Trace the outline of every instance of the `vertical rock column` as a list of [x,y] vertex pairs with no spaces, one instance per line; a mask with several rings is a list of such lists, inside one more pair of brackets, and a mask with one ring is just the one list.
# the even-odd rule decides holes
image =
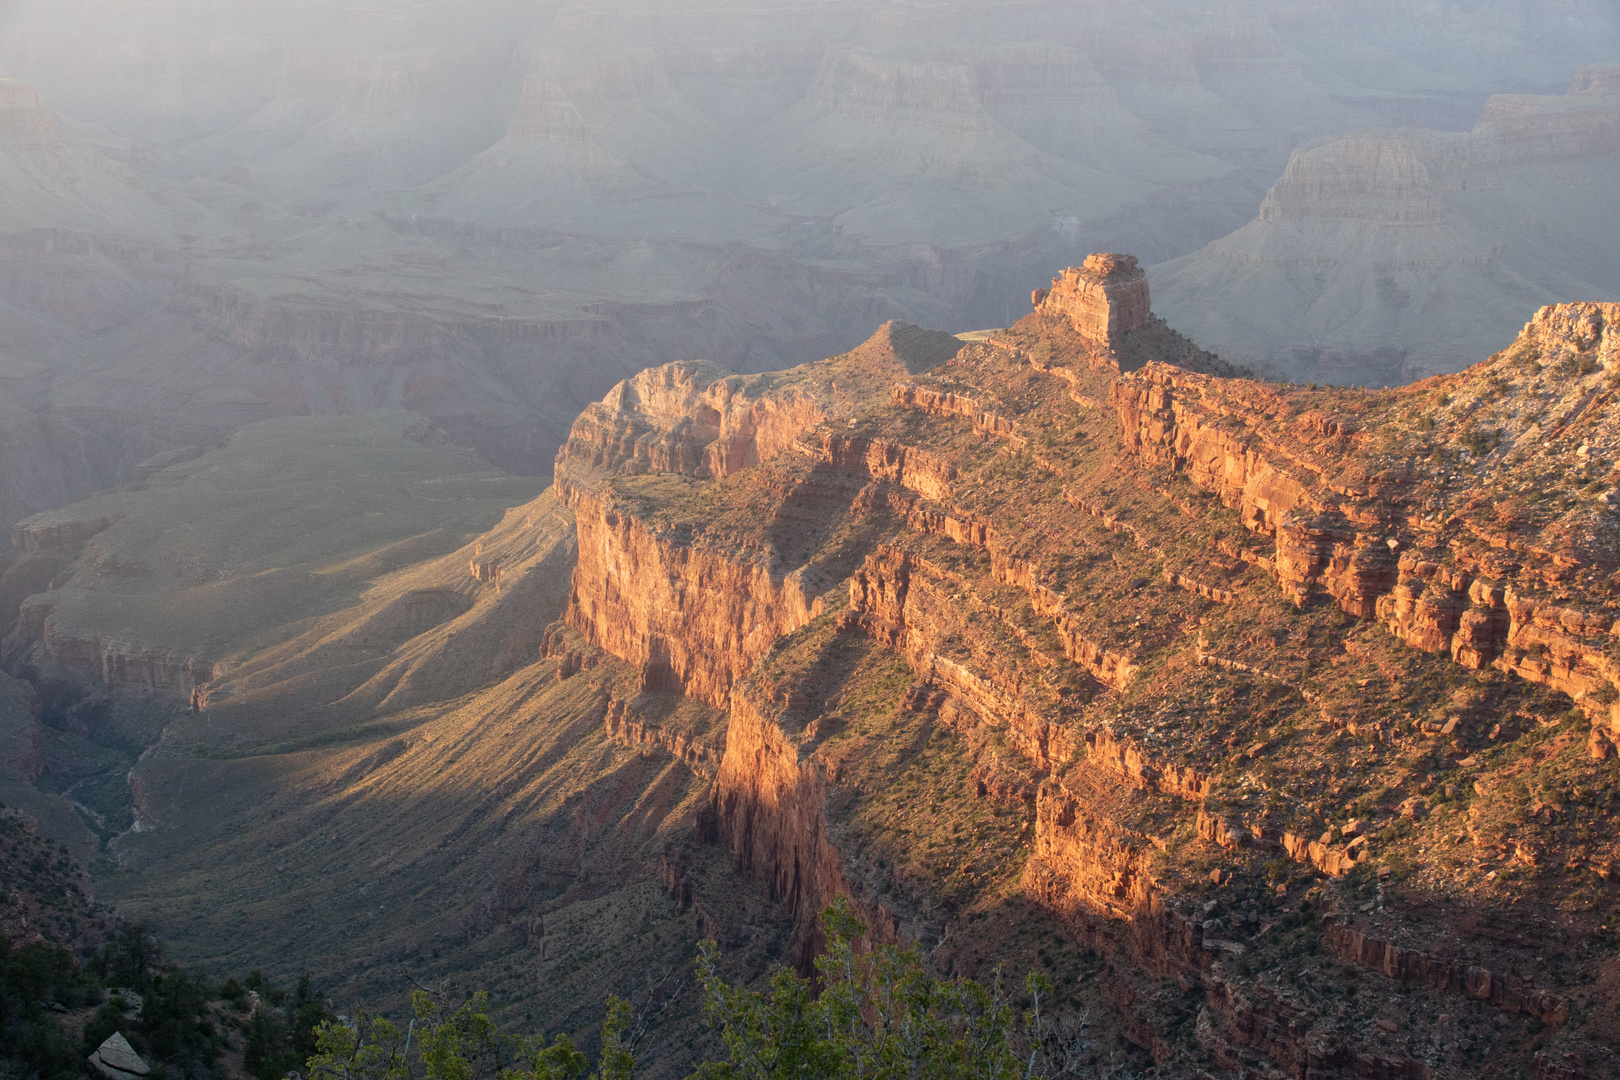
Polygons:
[[1066,269],[1052,284],[1050,290],[1038,290],[1033,297],[1037,310],[1044,314],[1068,317],[1075,331],[1103,346],[1111,345],[1120,333],[1139,328],[1151,315],[1148,281],[1135,256],[1115,253],[1100,253],[1088,256],[1081,267]]

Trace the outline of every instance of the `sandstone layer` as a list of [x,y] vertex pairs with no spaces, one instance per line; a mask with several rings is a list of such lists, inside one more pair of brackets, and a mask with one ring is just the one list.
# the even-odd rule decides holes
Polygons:
[[[1079,945],[1130,958],[1075,984],[1075,1005],[1102,986],[1121,1030],[1165,1069],[1261,1070],[1299,1076],[1488,1075],[1510,1059],[1543,1070],[1526,1023],[1555,1030],[1559,1052],[1602,1073],[1615,1052],[1604,1032],[1615,1003],[1581,990],[1580,936],[1594,933],[1610,903],[1610,844],[1591,828],[1610,814],[1617,685],[1606,655],[1617,633],[1606,409],[1614,312],[1599,304],[1544,309],[1511,348],[1461,374],[1394,392],[1313,390],[1209,374],[1226,367],[1153,319],[1131,260],[1106,255],[1036,293],[1037,313],[921,372],[858,383],[846,356],[756,381],[683,366],[640,375],[583,415],[557,464],[557,483],[602,554],[580,560],[567,619],[600,646],[641,669],[645,685],[677,689],[731,713],[705,832],[786,905],[812,948],[814,910],[836,894],[852,895],[879,935],[924,942],[947,969],[975,970],[1026,904]],[[795,415],[791,434],[742,469],[724,465],[729,403],[746,394],[746,415]],[[1498,912],[1511,899],[1557,928],[1556,962],[1528,978]],[[959,814],[976,802],[1008,812],[1019,830],[998,863]],[[1509,530],[1500,524],[1532,461],[1548,474]],[[1427,1002],[1385,1025],[1391,995],[1413,993]],[[1312,979],[1286,977],[1305,947],[1321,950]],[[1537,760],[1562,779],[1517,779]],[[690,404],[672,418],[666,386]]]

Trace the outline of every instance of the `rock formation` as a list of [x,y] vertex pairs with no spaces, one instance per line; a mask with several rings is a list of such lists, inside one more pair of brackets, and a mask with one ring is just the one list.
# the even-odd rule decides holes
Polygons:
[[[851,353],[761,376],[683,360],[627,378],[580,414],[556,459],[554,489],[470,529],[417,518],[447,507],[377,492],[396,457],[449,471],[420,491],[497,489],[419,419],[282,421],[248,427],[228,445],[147,469],[143,486],[25,521],[16,530],[10,663],[39,689],[0,709],[13,787],[84,774],[52,748],[59,733],[152,747],[73,796],[99,819],[122,869],[102,889],[135,916],[163,918],[177,898],[219,901],[173,931],[185,958],[282,954],[288,940],[361,999],[397,993],[397,959],[498,988],[513,1023],[535,1008],[590,1026],[582,1002],[682,963],[696,937],[715,937],[738,970],[812,961],[818,910],[848,894],[878,941],[919,942],[942,972],[1040,969],[1054,980],[1057,1009],[1082,1014],[1166,1074],[1477,1075],[1499,1067],[1601,1076],[1616,1062],[1605,913],[1613,902],[1615,717],[1612,377],[1619,315],[1610,304],[1548,307],[1506,349],[1464,372],[1393,391],[1315,389],[1243,379],[1154,316],[1129,257],[1105,256],[1063,275],[1039,308],[1008,329],[958,338],[892,322]],[[683,1076],[699,1005],[681,997],[651,1033],[649,1073]],[[366,458],[368,495],[405,516],[377,521],[354,492],[313,503],[304,471]],[[244,549],[239,490],[253,475],[253,506],[299,506]],[[182,641],[167,614],[181,597],[193,622]]]
[[1538,306],[1566,299],[1620,299],[1620,281],[1611,262],[1585,255],[1586,244],[1608,230],[1620,192],[1611,181],[1620,144],[1620,104],[1614,65],[1583,68],[1563,96],[1501,95],[1492,97],[1466,135],[1419,130],[1379,131],[1320,140],[1296,150],[1251,223],[1193,254],[1154,268],[1160,307],[1176,325],[1229,358],[1270,364],[1302,381],[1389,385],[1434,372],[1459,370],[1500,345]]
[[[1612,740],[1616,689],[1602,642],[1612,636],[1610,510],[1577,486],[1498,531],[1530,449],[1549,470],[1607,476],[1605,401],[1614,313],[1601,304],[1547,308],[1510,349],[1460,375],[1395,392],[1312,390],[1212,376],[1216,358],[1180,344],[1177,366],[1143,358],[1144,341],[1177,342],[1151,315],[1134,259],[1098,255],[1036,295],[1037,314],[882,393],[839,358],[761,381],[675,366],[628,381],[578,422],[556,470],[593,556],[575,574],[568,621],[656,688],[676,688],[730,713],[705,831],[795,914],[804,948],[814,946],[813,911],[838,892],[853,895],[880,936],[943,941],[937,954],[971,965],[975,944],[950,945],[953,921],[991,901],[982,872],[950,839],[884,796],[894,786],[941,807],[963,799],[1024,808],[1028,825],[1003,880],[1093,948],[1129,948],[1134,972],[1110,983],[1120,1024],[1162,1064],[1191,1047],[1221,1068],[1309,1069],[1317,1076],[1408,1074],[1458,1014],[1471,1032],[1513,1016],[1570,1029],[1578,976],[1565,966],[1526,983],[1504,975],[1496,938],[1471,938],[1507,890],[1546,905],[1558,890],[1483,869],[1515,810],[1497,792],[1497,770],[1533,751],[1503,732],[1542,729],[1535,743],[1599,786],[1586,731]],[[1316,935],[1333,971],[1367,970],[1434,998],[1415,1026],[1323,1022],[1316,982],[1286,988],[1261,974],[1287,957],[1278,926]],[[795,414],[793,433],[753,459],[716,452],[739,398],[748,415]],[[1614,857],[1554,830],[1518,840],[1519,865],[1565,867],[1562,843],[1584,867]],[[944,738],[960,782],[918,750],[880,752],[883,728]],[[1477,870],[1450,854],[1419,859],[1417,846],[1445,848],[1460,816]],[[1559,1037],[1594,1062],[1613,1052],[1590,1026]],[[1169,1005],[1138,979],[1167,979],[1198,1004]],[[1562,887],[1600,891],[1599,878],[1566,867]],[[1383,982],[1340,1017],[1374,1016]],[[1424,913],[1438,895],[1459,906],[1447,917]],[[1527,1055],[1518,1035],[1490,1045]],[[1333,764],[1352,738],[1368,750]]]
[[[1301,397],[1252,384],[1228,384],[1167,368],[1149,367],[1114,388],[1122,429],[1144,460],[1165,462],[1238,512],[1248,529],[1275,542],[1275,551],[1257,559],[1301,605],[1315,592],[1330,594],[1350,615],[1377,619],[1412,647],[1445,654],[1476,670],[1491,664],[1557,688],[1614,724],[1620,686],[1603,649],[1582,641],[1615,629],[1607,614],[1564,606],[1580,591],[1602,606],[1611,567],[1609,493],[1515,505],[1526,468],[1542,467],[1554,476],[1607,478],[1606,448],[1616,443],[1602,406],[1616,358],[1613,324],[1620,312],[1616,305],[1574,304],[1542,309],[1510,349],[1450,380],[1427,380],[1400,399],[1338,393],[1312,408],[1313,394]],[[1401,451],[1377,453],[1372,433],[1412,418],[1427,426],[1430,465],[1416,463]],[[1469,462],[1466,482],[1454,476],[1451,459]],[[1535,401],[1535,420],[1524,422],[1524,402]],[[1285,428],[1275,422],[1285,413],[1298,416]]]
[[122,1034],[115,1032],[103,1041],[97,1049],[90,1054],[87,1060],[88,1066],[107,1080],[129,1080],[147,1075],[150,1070],[147,1064],[132,1048]]
[[1116,344],[1123,333],[1140,328],[1151,314],[1146,273],[1138,267],[1136,256],[1114,254],[1090,255],[1080,268],[1071,268],[1053,282],[1050,290],[1038,290],[1032,297],[1037,310],[1044,314],[1068,317],[1076,332],[1104,346]]

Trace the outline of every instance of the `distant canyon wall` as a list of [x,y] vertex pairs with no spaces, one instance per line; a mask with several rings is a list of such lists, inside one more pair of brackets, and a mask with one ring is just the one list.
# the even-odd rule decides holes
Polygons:
[[[1496,91],[1469,144],[1496,146],[1494,170],[1596,160],[1613,73],[1588,67],[1556,105],[1534,96],[1620,39],[1620,21],[1599,8],[1555,12],[1515,59],[1471,53],[1474,36],[1503,25],[1501,3],[1443,19],[1424,11],[1326,18],[1315,8],[1261,14],[1237,4],[1216,20],[1175,0],[1105,10],[1041,8],[1041,43],[1029,43],[1022,17],[963,3],[870,12],[858,5],[747,11],[669,6],[535,11],[429,2],[397,17],[303,3],[244,14],[140,15],[91,0],[10,9],[0,64],[35,83],[0,80],[0,383],[12,358],[29,362],[28,418],[0,417],[0,525],[125,480],[153,453],[216,441],[239,424],[282,414],[407,407],[502,468],[543,475],[577,412],[640,368],[701,356],[742,372],[781,368],[849,349],[889,318],[960,331],[1012,323],[1029,284],[1095,250],[1132,250],[1151,262],[1185,254],[1241,226],[1296,144],[1389,120],[1463,126]],[[1488,276],[1504,265],[1538,290],[1602,282],[1607,214],[1589,228],[1527,218],[1523,238],[1447,231],[1430,254],[1374,268],[1375,316],[1424,311],[1387,344],[1344,317],[1303,345],[1324,370],[1405,378],[1424,366],[1413,349],[1458,337],[1456,317],[1422,301],[1434,259]],[[1302,150],[1268,200],[1262,223],[1303,231],[1301,201],[1336,199],[1405,230],[1432,230],[1443,195],[1362,191],[1368,153],[1404,184],[1434,166],[1430,143],[1405,165],[1400,137]],[[1243,346],[1237,329],[1192,318],[1311,322],[1281,313],[1278,289],[1234,303],[1230,292],[1261,266],[1300,282],[1345,253],[1290,254],[1291,234],[1239,253],[1240,273],[1160,275],[1161,307],[1195,338]],[[1457,90],[1387,84],[1343,59],[1368,42],[1450,76]],[[1572,19],[1584,32],[1561,39],[1552,29]]]
[[1620,300],[1620,277],[1613,260],[1600,254],[1620,242],[1614,223],[1620,202],[1620,66],[1609,64],[1579,69],[1566,95],[1493,95],[1468,133],[1386,129],[1319,139],[1295,150],[1251,223],[1191,254],[1152,268],[1160,311],[1179,329],[1232,359],[1266,365],[1299,381],[1395,386],[1429,374],[1457,371],[1504,345],[1538,307],[1565,300]]

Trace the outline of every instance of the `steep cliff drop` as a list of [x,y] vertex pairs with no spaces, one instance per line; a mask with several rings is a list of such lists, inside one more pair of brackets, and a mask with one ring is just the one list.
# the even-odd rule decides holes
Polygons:
[[[1620,626],[1609,583],[1619,569],[1609,489],[1619,440],[1605,406],[1619,365],[1611,306],[1570,305],[1543,310],[1511,349],[1461,374],[1386,392],[1309,389],[1244,380],[1151,315],[1145,278],[1128,255],[1096,255],[1033,296],[1037,311],[1007,330],[973,335],[929,365],[900,365],[892,327],[858,353],[759,378],[685,364],[643,373],[583,415],[557,461],[557,488],[578,518],[582,546],[566,617],[589,640],[640,669],[644,686],[677,689],[730,713],[703,829],[795,915],[801,961],[814,950],[813,914],[836,893],[852,895],[880,937],[922,942],[944,969],[983,973],[993,960],[1043,966],[1073,1006],[1102,1008],[1163,1069],[1322,1077],[1475,1075],[1514,1063],[1543,1075],[1601,1075],[1613,1062],[1614,995],[1582,984],[1609,961],[1576,946],[1603,937],[1616,849],[1599,827],[1611,807],[1620,676],[1611,659]],[[1547,928],[1534,938],[1502,931],[1521,909]],[[1568,485],[1536,491],[1531,464]]]
[[[1114,1050],[1166,1076],[1597,1077],[1615,1072],[1616,743],[1616,459],[1614,306],[1575,303],[1544,309],[1508,349],[1466,371],[1395,391],[1318,390],[1246,379],[1156,318],[1130,256],[1104,255],[1064,274],[1014,327],[954,337],[892,322],[852,352],[770,375],[739,375],[702,361],[663,365],[626,380],[580,415],[557,458],[554,488],[501,515],[494,500],[512,479],[485,476],[412,417],[347,437],[391,516],[354,497],[308,503],[325,461],[301,421],[279,421],[153,473],[149,485],[23,522],[17,540],[48,590],[14,578],[21,614],[7,651],[44,688],[73,685],[77,698],[11,696],[6,763],[18,775],[68,767],[52,731],[100,733],[156,714],[162,726],[116,777],[124,803],[82,786],[73,797],[116,814],[101,897],[163,926],[192,963],[313,962],[346,1001],[399,1000],[399,971],[490,987],[506,1021],[587,1031],[608,991],[671,1003],[647,1043],[648,1076],[684,1076],[700,1034],[700,1003],[679,978],[697,937],[715,937],[738,978],[814,957],[818,910],[849,894],[879,940],[918,942],[946,973],[1045,972],[1098,1069]],[[240,515],[267,505],[304,508],[243,548]],[[266,631],[265,599],[281,596],[287,620]],[[180,608],[209,618],[172,635]],[[265,447],[314,471],[276,467]]]

